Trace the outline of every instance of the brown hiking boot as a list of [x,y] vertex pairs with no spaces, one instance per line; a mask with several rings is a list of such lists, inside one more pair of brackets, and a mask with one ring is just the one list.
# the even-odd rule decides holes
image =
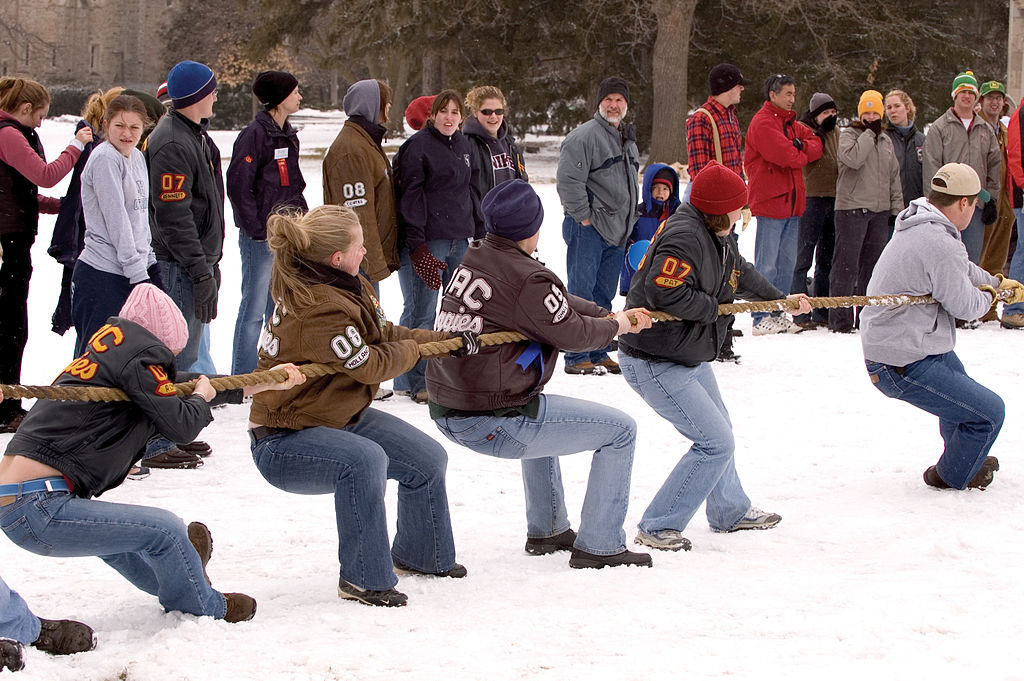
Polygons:
[[208,528],[203,523],[197,522],[191,522],[187,528],[187,532],[189,540],[196,550],[200,558],[203,570],[203,574],[208,584],[212,586],[212,582],[207,574],[206,567],[212,555],[212,535]]
[[212,454],[212,447],[206,442],[197,440],[189,443],[179,444],[176,445],[179,450],[187,454],[191,454],[206,458]]
[[187,452],[183,451],[177,447],[174,447],[169,450],[142,460],[141,465],[149,468],[170,469],[194,469],[203,465],[203,461],[200,456]]
[[240,593],[224,593],[227,605],[227,610],[223,620],[231,623],[235,623],[247,621],[252,619],[256,613],[257,605],[256,600],[247,595]]
[[65,655],[88,651],[96,648],[96,641],[94,633],[90,627],[80,622],[71,620],[49,620],[40,618],[41,626],[39,636],[31,645],[38,649],[53,655]]
[[608,373],[613,374],[621,374],[621,370],[618,363],[610,358],[606,358],[600,362],[599,362],[594,366],[604,367]]
[[602,366],[598,366],[591,362],[587,361],[574,364],[565,364],[564,369],[565,373],[573,375],[603,375],[607,373],[607,369]]

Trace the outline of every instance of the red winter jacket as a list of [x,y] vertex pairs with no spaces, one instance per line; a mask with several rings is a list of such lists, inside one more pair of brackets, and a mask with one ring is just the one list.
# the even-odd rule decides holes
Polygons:
[[[749,183],[749,207],[754,216],[782,219],[802,215],[805,205],[805,192],[801,168],[808,163],[818,160],[822,155],[822,141],[809,128],[796,120],[796,113],[779,108],[767,101],[753,117],[747,131],[744,161]],[[802,140],[803,148],[799,151],[793,144],[794,137]]]
[[1007,128],[1007,172],[1012,182],[1012,189],[1008,190],[1015,208],[1021,208],[1024,203],[1024,167],[1024,157],[1022,157],[1022,126],[1024,122],[1021,116],[1021,108],[1018,108],[1012,115]]

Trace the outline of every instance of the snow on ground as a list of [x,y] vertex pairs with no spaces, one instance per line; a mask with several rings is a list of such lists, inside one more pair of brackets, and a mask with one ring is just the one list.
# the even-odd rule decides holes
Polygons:
[[[156,505],[211,526],[216,546],[209,571],[217,589],[250,593],[260,602],[256,619],[240,625],[163,611],[153,597],[136,590],[96,558],[39,558],[0,539],[0,572],[40,616],[80,618],[97,629],[99,648],[71,658],[53,658],[29,648],[22,678],[47,680],[484,679],[769,679],[960,678],[1024,679],[1024,654],[1018,647],[1024,561],[1023,476],[1016,458],[1024,435],[1019,417],[1024,395],[1020,359],[1024,336],[990,325],[960,334],[958,352],[972,376],[1004,396],[1009,417],[992,453],[1002,458],[1002,470],[988,491],[938,491],[924,486],[920,474],[942,451],[935,418],[876,393],[865,376],[857,335],[812,334],[751,338],[749,316],[737,323],[746,335],[735,344],[743,363],[714,366],[736,429],[738,471],[754,503],[783,515],[782,525],[768,532],[713,534],[700,513],[685,532],[695,546],[690,553],[654,553],[654,569],[571,570],[565,554],[534,558],[524,553],[525,525],[519,465],[475,454],[446,441],[430,422],[425,409],[402,397],[374,404],[416,424],[449,451],[448,486],[458,557],[470,570],[463,581],[402,576],[399,587],[411,597],[406,609],[376,609],[338,599],[335,520],[331,498],[289,495],[266,484],[250,461],[244,405],[222,408],[203,436],[216,450],[200,471],[161,471],[104,495],[103,501]],[[630,540],[643,510],[688,444],[615,376],[573,378],[558,371],[546,390],[617,405],[638,420],[639,432],[626,530]],[[53,219],[44,217],[36,249],[24,383],[48,383],[71,357],[73,338],[48,331],[59,285],[59,269],[46,252]],[[527,164],[547,209],[541,244],[541,259],[564,277],[564,252],[553,176],[558,140],[528,138]],[[228,368],[239,271],[234,227],[228,226],[219,319],[213,325],[214,358],[223,371]],[[562,459],[570,516],[577,526],[590,458],[586,453]],[[328,146],[339,126],[338,119],[306,120],[301,136],[308,152]],[[72,135],[71,122],[47,120],[41,131],[51,160]],[[322,201],[320,165],[312,156],[304,167],[311,206]],[[388,315],[397,321],[402,300],[393,276],[381,288]],[[227,156],[234,133],[217,131],[214,138]],[[741,248],[751,254],[754,228],[741,236]],[[389,514],[394,519],[394,486],[389,487]]]

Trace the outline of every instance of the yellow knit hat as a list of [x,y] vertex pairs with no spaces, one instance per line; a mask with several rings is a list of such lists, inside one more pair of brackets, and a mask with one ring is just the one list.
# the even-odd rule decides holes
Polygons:
[[862,93],[858,105],[858,117],[862,117],[865,112],[874,112],[882,116],[884,113],[884,104],[882,95],[879,91],[873,90],[867,90]]

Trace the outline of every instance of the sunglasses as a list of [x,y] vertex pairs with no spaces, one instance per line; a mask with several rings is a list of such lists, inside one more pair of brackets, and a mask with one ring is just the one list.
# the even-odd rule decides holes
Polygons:
[[480,113],[486,116],[496,115],[501,117],[504,113],[504,109],[501,108],[497,109],[481,109]]

